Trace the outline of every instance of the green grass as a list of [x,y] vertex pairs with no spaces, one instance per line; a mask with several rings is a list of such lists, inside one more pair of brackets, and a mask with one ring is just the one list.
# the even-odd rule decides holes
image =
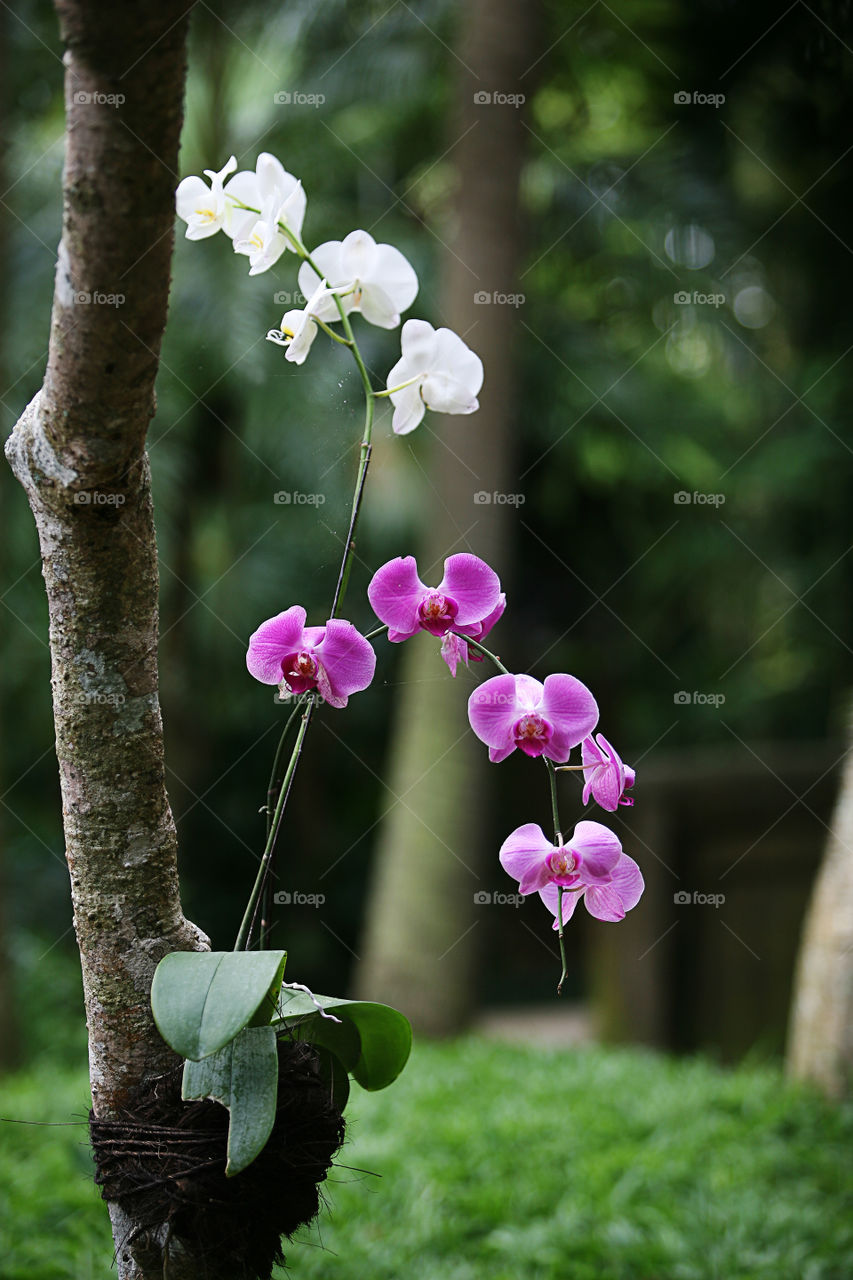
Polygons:
[[[291,1277],[331,1280],[619,1280],[849,1280],[853,1273],[853,1109],[832,1107],[805,1091],[785,1085],[776,1067],[750,1065],[729,1072],[703,1061],[674,1061],[638,1051],[543,1051],[464,1039],[445,1045],[419,1044],[402,1079],[386,1092],[368,1096],[355,1087],[350,1106],[349,1139],[327,1188],[331,1209],[287,1251]],[[105,1207],[92,1186],[84,1129],[2,1125],[0,1135],[0,1277],[4,1280],[86,1280],[107,1275],[112,1254]],[[87,1089],[84,1071],[49,1068],[43,1065],[0,1084],[0,1115],[31,1119],[72,1120],[86,1112]],[[349,1170],[344,1165],[370,1170],[381,1178]]]

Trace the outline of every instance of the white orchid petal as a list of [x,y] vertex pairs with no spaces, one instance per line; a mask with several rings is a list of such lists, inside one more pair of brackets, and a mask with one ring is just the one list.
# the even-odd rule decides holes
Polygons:
[[379,285],[372,283],[368,285],[363,285],[361,292],[361,300],[357,307],[368,322],[376,326],[388,329],[396,328],[399,324],[401,317],[391,298]]
[[263,152],[258,155],[256,166],[256,172],[258,187],[262,202],[278,198],[278,202],[282,203],[290,194],[295,186],[297,181],[295,177],[287,172],[279,160],[270,153]]
[[418,293],[418,278],[412,266],[401,252],[391,245],[379,244],[376,248],[376,252],[370,282],[379,286],[391,299],[399,312],[408,310]]
[[435,412],[450,414],[468,414],[473,412],[479,407],[477,399],[466,385],[446,373],[430,373],[423,380],[421,392],[426,407]]
[[405,321],[401,333],[401,342],[402,356],[408,372],[403,374],[402,380],[434,367],[436,347],[436,332],[431,324],[418,318]]
[[454,331],[446,328],[442,328],[436,331],[436,353],[435,362],[432,368],[448,374],[470,389],[472,396],[476,396],[483,384],[483,365],[479,358]]
[[365,281],[375,277],[374,266],[377,247],[375,240],[367,231],[355,230],[347,235],[341,243],[341,265],[343,273],[350,277]]
[[424,416],[425,406],[420,394],[420,387],[416,383],[390,396],[394,409],[392,424],[392,430],[399,435],[408,434],[418,426]]

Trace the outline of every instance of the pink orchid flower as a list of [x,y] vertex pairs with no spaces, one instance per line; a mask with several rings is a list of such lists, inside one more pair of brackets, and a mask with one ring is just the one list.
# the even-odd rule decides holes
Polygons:
[[398,557],[386,563],[374,574],[367,591],[369,601],[380,621],[388,625],[388,639],[393,642],[401,642],[424,630],[437,637],[444,637],[449,631],[481,625],[497,607],[501,596],[499,577],[484,561],[469,553],[458,553],[445,560],[443,578],[437,588],[426,587],[419,579],[416,560],[412,556]]
[[567,674],[553,674],[546,677],[544,684],[527,675],[504,674],[488,679],[472,693],[468,703],[469,720],[475,733],[489,748],[490,761],[504,761],[517,747],[530,757],[544,756],[557,763],[566,763],[572,749],[590,733],[598,721],[598,707],[592,694],[582,682]]
[[582,802],[588,804],[590,793],[601,807],[612,812],[620,805],[631,806],[634,802],[633,798],[625,798],[623,792],[634,785],[636,775],[632,768],[625,765],[615,749],[602,734],[597,733],[594,741],[592,736],[585,738],[582,744],[582,753],[584,784]]
[[637,904],[644,889],[644,882],[637,863],[623,852],[619,838],[606,827],[591,821],[577,822],[572,838],[564,845],[553,845],[537,824],[531,823],[517,828],[502,845],[499,856],[502,866],[518,882],[521,895],[537,892],[548,909],[555,917],[554,928],[558,929],[559,891],[563,887],[562,904],[563,925],[571,918],[579,899],[583,896],[588,912],[600,920],[615,922],[623,919],[626,912]]
[[351,623],[340,619],[332,619],[323,626],[305,627],[306,611],[300,605],[295,605],[265,622],[251,635],[246,660],[249,673],[264,684],[279,686],[282,693],[302,694],[316,688],[325,701],[337,708],[345,708],[350,694],[365,689],[373,678],[376,660],[374,649]]

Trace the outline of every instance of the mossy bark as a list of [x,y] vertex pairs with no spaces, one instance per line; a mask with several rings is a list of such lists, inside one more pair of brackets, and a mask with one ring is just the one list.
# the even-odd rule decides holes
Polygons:
[[[28,496],[37,527],[49,607],[53,702],[68,866],[87,1011],[93,1107],[99,1117],[116,1115],[133,1086],[175,1064],[152,1022],[149,997],[152,974],[161,956],[174,949],[203,949],[208,941],[182,914],[178,889],[176,832],[166,792],[157,669],[158,567],[145,436],[154,408],[154,382],[166,319],[174,218],[174,191],[185,79],[186,6],[169,0],[153,6],[134,0],[118,8],[102,0],[56,0],[66,51],[67,146],[63,184],[63,232],[58,254],[48,362],[44,384],[7,441],[6,456]],[[111,1208],[119,1280],[163,1276],[166,1223],[129,1244],[136,1225],[113,1204]],[[172,1251],[169,1276],[193,1276],[193,1261]]]

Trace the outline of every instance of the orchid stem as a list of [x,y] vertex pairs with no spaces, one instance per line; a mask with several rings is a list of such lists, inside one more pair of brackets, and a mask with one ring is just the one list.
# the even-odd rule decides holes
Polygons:
[[368,632],[364,638],[368,641],[388,631],[389,628],[389,624],[384,624]]
[[234,947],[235,952],[247,949],[262,887],[271,861],[285,806],[288,798],[304,740],[316,703],[313,693],[308,700],[282,783],[275,811],[258,873],[240,927]]
[[511,674],[498,657],[478,642],[468,637],[456,632],[450,632],[487,658],[491,660],[502,673],[507,675]]
[[562,967],[561,975],[557,987],[557,996],[561,995],[564,982],[567,976],[567,963],[565,951],[564,937],[562,915],[562,905],[564,890],[563,886],[558,886],[558,935]]
[[559,845],[563,843],[561,831],[561,827],[558,806],[556,778],[556,770],[554,764],[545,756],[544,761],[548,772],[550,789],[551,804],[555,835],[555,844]]
[[[352,330],[350,321],[341,299],[335,294],[335,300],[345,337],[341,338],[325,325],[321,325],[331,336],[351,350],[363,385],[365,396],[365,414],[358,466],[348,531],[332,604],[328,617],[334,620],[345,594],[355,550],[355,534],[362,503],[371,454],[371,438],[374,415],[374,399],[370,377]],[[316,705],[316,697],[312,694],[308,699],[294,746],[278,795],[275,812],[270,822],[268,811],[267,840],[259,871],[235,942],[234,951],[246,950],[252,933],[260,899],[270,871],[279,829],[306,734]],[[283,732],[275,757],[268,793],[268,808],[274,788],[284,742],[295,714],[304,703],[300,702],[291,714]],[[322,275],[300,239],[280,222],[280,227],[293,246],[298,256],[308,263],[321,280]],[[269,892],[266,893],[261,914],[260,946],[264,947],[269,931]]]
[[[279,740],[270,776],[267,793],[266,816],[266,838],[269,839],[273,823],[273,807],[274,799],[277,795],[276,784],[280,762],[282,757],[286,740],[296,717],[301,712],[303,701],[301,697],[293,707],[288,717]],[[274,858],[274,849],[268,863],[268,868],[262,889],[261,918],[259,934],[259,949],[264,950],[267,946],[270,929]]]
[[[548,771],[552,814],[556,845],[563,845],[563,840],[558,805],[556,778],[556,769],[552,761],[545,757],[544,762]],[[558,935],[562,967],[561,975],[557,987],[557,996],[561,995],[563,984],[567,975],[567,971],[562,914],[562,905],[565,889],[561,884],[558,888],[558,911],[557,915]]]

